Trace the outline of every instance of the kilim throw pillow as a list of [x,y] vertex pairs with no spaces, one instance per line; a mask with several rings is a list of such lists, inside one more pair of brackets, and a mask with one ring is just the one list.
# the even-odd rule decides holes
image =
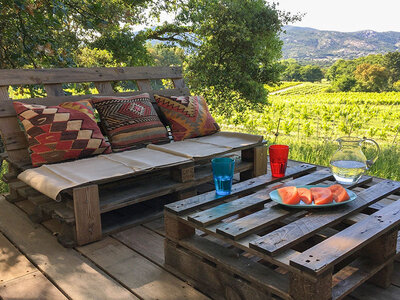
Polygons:
[[105,139],[95,121],[93,121],[94,115],[88,111],[82,112],[85,108],[82,104],[76,103],[71,104],[75,109],[56,106],[31,105],[15,101],[13,103],[19,119],[24,127],[28,137],[29,147],[31,154],[32,166],[38,166],[48,163],[53,163],[105,153],[111,153],[110,145]]
[[151,143],[169,142],[169,140],[166,129],[160,120],[149,98],[149,94],[145,93],[140,95],[126,97],[106,96],[93,98],[92,102],[99,114],[102,126],[110,140],[113,152],[117,152],[129,149],[139,148]]
[[209,112],[205,99],[201,96],[175,96],[167,97],[165,96],[153,95],[158,105],[170,123],[172,135],[175,141],[178,141],[190,138],[208,135],[218,132],[220,128],[219,126]]
[[65,102],[60,104],[61,107],[66,108],[72,109],[86,113],[86,114],[96,122],[97,122],[95,116],[94,111],[94,107],[93,107],[90,99],[83,99],[85,100],[81,100],[74,102]]

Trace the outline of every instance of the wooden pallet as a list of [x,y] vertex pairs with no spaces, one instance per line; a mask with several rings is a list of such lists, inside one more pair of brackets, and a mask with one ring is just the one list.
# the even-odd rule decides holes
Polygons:
[[[85,214],[89,211],[77,205],[83,203],[82,198],[87,196],[98,199],[98,207],[89,214],[99,216],[103,219],[98,225],[97,237],[92,238],[100,239],[101,237],[136,224],[144,218],[159,216],[162,211],[162,205],[156,208],[152,207],[157,203],[157,198],[169,195],[168,200],[169,202],[190,197],[197,195],[197,187],[212,180],[212,172],[210,162],[201,161],[197,164],[179,166],[161,171],[107,183],[69,190],[63,193],[61,202],[57,202],[38,192],[15,177],[9,184],[9,193],[5,196],[8,201],[13,203],[26,212],[31,220],[38,223],[53,219],[60,224],[55,233],[62,244],[68,248],[80,244],[86,244],[84,240],[78,238],[78,232],[90,232],[89,227],[98,221],[92,218],[86,221],[86,227],[76,229],[77,216],[87,219]],[[238,158],[235,173],[247,176],[249,171],[253,172],[254,163],[250,161],[243,161]],[[125,215],[128,210],[133,211],[128,218],[120,218],[121,213]],[[137,216],[134,211],[139,209],[142,216]],[[149,200],[153,201],[142,205],[138,204]],[[113,211],[122,210],[114,214],[119,216],[113,217]]]
[[309,210],[292,209],[281,206],[271,201],[269,197],[269,192],[279,187],[287,185],[330,184],[334,182],[331,174],[327,169],[317,170],[309,165],[302,165],[288,169],[286,178],[279,180],[266,175],[235,185],[230,196],[218,198],[212,193],[202,195],[170,204],[165,207],[165,261],[167,265],[191,278],[199,289],[207,287],[212,294],[219,294],[221,298],[238,299],[265,299],[277,297],[285,299],[342,299],[367,280],[381,287],[387,287],[390,283],[394,260],[400,250],[397,242],[400,223],[400,203],[399,199],[400,183],[388,180],[382,180],[365,176],[356,184],[349,187],[358,194],[358,199],[339,207]]

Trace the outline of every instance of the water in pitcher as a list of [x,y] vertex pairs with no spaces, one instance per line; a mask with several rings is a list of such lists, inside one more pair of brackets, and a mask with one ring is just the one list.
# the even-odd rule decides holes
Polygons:
[[358,181],[361,176],[366,172],[367,168],[367,164],[359,161],[345,160],[339,160],[337,161],[332,161],[331,166],[332,172],[336,180],[340,183],[347,184],[351,184]]

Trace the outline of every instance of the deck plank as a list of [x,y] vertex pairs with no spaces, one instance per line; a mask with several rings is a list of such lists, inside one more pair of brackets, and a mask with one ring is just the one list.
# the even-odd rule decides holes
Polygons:
[[396,286],[392,285],[388,287],[390,288],[385,289],[375,286],[369,283],[364,283],[363,285],[358,288],[352,293],[350,295],[355,298],[361,300],[375,300],[379,299],[386,300],[396,300],[400,299],[400,288]]
[[0,298],[6,300],[24,300],[22,299],[29,300],[35,299],[46,300],[55,300],[68,299],[39,271],[36,271],[17,278],[4,282],[0,286]]
[[148,229],[141,226],[137,226],[124,231],[113,235],[113,236],[124,244],[136,251],[145,257],[153,262],[162,266],[164,263],[164,238],[158,234]]
[[185,283],[127,247],[117,240],[110,237],[108,237],[100,241],[78,248],[79,251],[102,268],[109,274],[114,277],[130,289],[136,294],[145,299],[202,299],[208,299],[207,297]]
[[33,224],[21,210],[9,203],[2,196],[0,199],[0,230],[11,240],[18,245],[22,252],[44,273],[51,278],[54,283],[70,297],[74,299],[137,299],[134,295],[96,267],[74,250],[65,248],[58,243],[55,237],[52,237],[50,233],[40,225]]
[[26,257],[17,250],[14,246],[4,235],[0,233],[0,283],[26,275],[30,273],[36,272],[37,270],[29,261]]

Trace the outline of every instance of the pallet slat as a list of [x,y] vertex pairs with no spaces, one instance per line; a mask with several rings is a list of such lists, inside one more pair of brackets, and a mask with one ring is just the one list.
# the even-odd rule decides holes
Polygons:
[[42,69],[14,69],[0,70],[0,86],[35,84],[47,84],[70,83],[106,81],[119,81],[145,79],[162,79],[166,78],[171,79],[177,79],[182,78],[182,67],[116,67],[114,68],[64,68]]
[[332,177],[331,173],[323,170],[292,180],[282,185],[277,186],[260,191],[248,196],[226,203],[220,205],[188,216],[188,220],[198,224],[202,226],[206,226],[228,217],[244,209],[250,209],[258,205],[263,204],[269,200],[269,193],[279,187],[294,185],[300,185],[315,184],[324,180]]
[[337,208],[334,212],[328,210],[326,211],[314,212],[309,215],[276,230],[250,243],[250,247],[257,250],[270,255],[274,255],[287,248],[306,239],[317,231],[323,228],[339,222],[351,214],[357,212],[390,194],[396,191],[400,190],[400,182],[388,181],[383,181],[369,188],[358,194],[358,198],[352,202]]
[[[81,100],[85,99],[89,99],[95,96],[109,96],[108,92],[91,95],[87,95],[65,96],[51,96],[40,98],[17,99],[20,102],[31,104],[38,104],[50,106],[54,105],[58,105],[65,102],[72,102]],[[146,90],[127,92],[122,92],[115,95],[122,96],[129,96],[138,95],[144,93],[148,93],[152,97],[154,93],[167,96],[180,95],[185,95],[189,94],[189,88],[177,88],[173,89],[167,89],[158,91],[150,90]],[[15,119],[16,113],[14,109],[11,101],[5,101],[1,103],[0,112],[0,122],[3,118],[12,117]],[[13,133],[17,127],[13,127]]]
[[[264,187],[265,185],[269,184],[297,175],[302,175],[308,172],[310,172],[316,169],[316,167],[312,165],[307,164],[303,164],[295,167],[288,168],[284,178],[275,178],[268,174],[255,178],[244,181],[233,185],[231,193],[229,196],[222,197],[218,197],[219,200],[227,199],[236,196],[238,196],[244,193],[249,193],[249,191]],[[212,191],[199,196],[179,201],[166,205],[165,208],[166,210],[180,215],[196,209],[208,204],[216,200],[217,199],[214,191]]]
[[320,274],[338,262],[344,259],[368,243],[400,224],[400,200],[384,208],[361,221],[341,231],[336,234],[304,252],[300,255],[291,260],[290,264],[308,272],[315,274]]

